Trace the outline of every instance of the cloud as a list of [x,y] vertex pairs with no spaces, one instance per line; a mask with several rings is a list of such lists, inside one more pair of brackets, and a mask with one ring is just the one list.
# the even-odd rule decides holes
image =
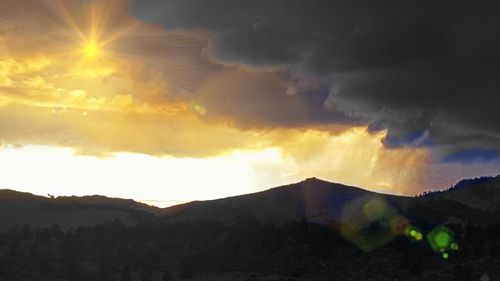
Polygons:
[[[497,107],[500,102],[500,89],[498,65],[500,61],[500,40],[497,17],[498,1],[475,3],[468,1],[399,1],[393,0],[380,2],[364,0],[309,1],[301,0],[279,1],[235,1],[231,0],[201,1],[169,1],[147,0],[134,2],[135,14],[143,20],[160,24],[168,30],[210,30],[213,34],[209,49],[213,60],[224,65],[247,66],[261,71],[272,69],[292,75],[282,77],[284,83],[290,83],[289,77],[306,81],[314,77],[330,88],[317,91],[328,91],[329,95],[304,95],[303,104],[315,99],[322,100],[330,110],[339,111],[370,126],[372,131],[387,129],[388,133],[384,142],[388,147],[409,146],[436,146],[443,158],[456,152],[480,149],[500,151],[500,112]],[[333,123],[346,118],[326,118],[331,112],[321,109],[311,121],[326,120]]]
[[[459,15],[465,3],[446,4],[422,1],[403,4],[393,1],[375,3],[371,1],[190,1],[133,1],[132,6],[126,1],[53,1],[47,5],[37,1],[23,0],[2,2],[0,36],[3,47],[0,52],[0,106],[2,141],[16,144],[47,144],[73,147],[83,153],[103,155],[118,151],[132,151],[156,155],[209,156],[240,148],[260,148],[271,145],[293,149],[285,140],[314,129],[332,136],[354,127],[367,126],[375,139],[386,130],[383,141],[386,148],[409,150],[432,146],[441,158],[464,151],[486,149],[498,152],[499,124],[498,112],[495,108],[498,85],[495,78],[496,51],[494,30],[489,28],[494,14],[484,7],[467,9],[467,13]],[[82,48],[92,30],[89,26],[91,10],[98,11],[94,28],[99,42],[104,42],[100,57],[93,62],[82,59]],[[308,154],[317,143],[300,146],[294,157]],[[482,16],[471,17],[473,11]],[[39,129],[30,129],[32,123]]]
[[87,39],[86,21],[92,16],[84,11],[110,12],[103,9],[111,2],[67,1],[55,1],[47,4],[37,1],[11,1],[1,3],[8,8],[0,10],[0,16],[6,23],[1,34],[6,38],[4,48],[0,55],[0,139],[3,143],[17,145],[37,144],[70,147],[83,154],[105,155],[123,151],[145,153],[154,155],[196,156],[200,157],[219,154],[232,149],[255,148],[263,143],[254,131],[245,131],[217,122],[208,123],[200,119],[201,112],[190,106],[190,97],[181,95],[187,84],[197,86],[199,69],[208,65],[198,53],[202,51],[197,44],[204,35],[185,32],[167,32],[133,19],[128,15],[126,2],[114,1],[113,13],[106,18],[108,24],[99,24],[99,56],[88,60],[83,51]]
[[487,149],[472,149],[470,150],[460,151],[456,153],[446,156],[444,159],[445,162],[459,162],[467,164],[481,162],[487,162],[493,160],[499,156],[495,150]]
[[[238,1],[230,0],[198,1],[188,0],[136,1],[116,0],[76,1],[5,0],[0,2],[0,143],[14,146],[43,145],[71,148],[79,154],[119,157],[120,152],[133,152],[174,159],[184,158],[229,159],[243,150],[252,155],[264,155],[266,160],[255,164],[255,172],[283,183],[314,176],[334,181],[369,187],[379,191],[410,194],[421,191],[423,186],[443,187],[463,175],[474,176],[498,170],[498,161],[492,158],[498,151],[498,112],[494,111],[497,85],[494,72],[496,50],[488,44],[493,35],[483,35],[474,28],[461,35],[466,27],[455,27],[458,33],[446,33],[455,25],[454,16],[447,18],[452,23],[443,25],[437,21],[444,8],[430,2],[403,7],[398,2],[376,3],[372,1]],[[89,58],[83,51],[89,41],[94,40],[99,49],[95,57]],[[454,163],[433,163],[435,154]],[[431,14],[428,19],[421,14],[428,8]],[[489,82],[480,87],[473,86],[483,80]],[[458,175],[448,176],[452,171],[461,171]],[[422,18],[431,22],[421,25]],[[463,44],[450,44],[461,39]],[[271,151],[271,161],[265,157]]]
[[[57,1],[47,4],[29,0],[5,2],[6,8],[0,16],[8,22],[3,33],[7,40],[6,51],[1,60],[3,94],[10,99],[16,94],[16,102],[22,102],[24,106],[49,107],[91,111],[124,110],[123,102],[129,103],[126,111],[160,111],[183,107],[212,125],[218,122],[243,129],[278,129],[282,127],[318,127],[328,123],[350,125],[358,123],[344,114],[326,107],[324,101],[328,95],[329,83],[319,79],[294,78],[291,73],[273,69],[264,72],[213,62],[206,52],[213,34],[202,30],[166,30],[140,21],[130,16],[128,1]],[[93,61],[82,59],[84,46],[91,37],[96,37],[100,56]]]
[[246,128],[297,128],[318,127],[330,124],[335,124],[340,126],[357,125],[356,121],[342,113],[335,110],[330,110],[325,106],[324,101],[328,95],[328,86],[319,82],[304,83],[300,84],[294,83],[285,83],[279,74],[272,72],[266,73],[229,69],[213,75],[204,83],[200,86],[195,94],[195,99],[207,109],[207,118],[218,118],[225,119],[239,127]]
[[426,186],[423,182],[430,166],[432,154],[429,150],[422,148],[404,148],[386,149],[383,145],[382,140],[387,132],[381,132],[374,134],[369,133],[366,128],[355,127],[333,135],[315,130],[306,131],[300,134],[288,135],[287,140],[281,143],[285,155],[289,157],[287,161],[301,167],[296,169],[297,179],[314,176],[333,181],[340,181],[345,184],[365,187],[376,191],[397,194],[419,194]]
[[74,148],[78,153],[104,156],[117,152],[134,152],[155,155],[166,155],[200,157],[220,154],[231,149],[258,148],[270,142],[260,140],[260,135],[251,132],[247,132],[224,126],[208,125],[200,121],[197,117],[187,113],[181,113],[172,115],[163,113],[146,114],[138,112],[120,111],[90,111],[71,109],[36,108],[36,107],[11,105],[0,109],[0,135],[3,143],[18,145],[27,145],[32,144],[57,146]]

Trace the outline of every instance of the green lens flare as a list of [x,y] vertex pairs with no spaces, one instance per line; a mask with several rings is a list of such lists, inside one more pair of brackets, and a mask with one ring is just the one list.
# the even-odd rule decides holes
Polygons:
[[408,226],[405,233],[407,237],[413,241],[419,241],[423,239],[423,233],[416,227],[411,225],[409,226]]
[[439,226],[435,228],[427,235],[427,240],[429,243],[432,249],[436,252],[443,252],[449,249],[453,249],[455,247],[459,248],[458,247],[454,241],[453,233],[447,228],[442,226]]
[[446,248],[450,244],[450,240],[451,238],[449,234],[445,232],[439,232],[435,237],[435,241],[436,245],[440,248]]

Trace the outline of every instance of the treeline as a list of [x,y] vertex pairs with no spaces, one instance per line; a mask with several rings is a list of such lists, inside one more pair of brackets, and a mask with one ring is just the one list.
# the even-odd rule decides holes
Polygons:
[[431,194],[435,194],[444,193],[448,191],[455,190],[457,190],[467,188],[476,185],[491,185],[498,184],[499,181],[500,183],[500,175],[495,175],[497,176],[484,176],[473,178],[469,178],[463,179],[454,185],[452,185],[447,188],[442,189],[433,191],[424,191],[414,196],[416,198],[422,197]]
[[[404,276],[408,280],[418,280],[430,272],[438,271],[443,276],[454,278],[445,280],[474,280],[482,272],[494,270],[500,256],[500,225],[487,227],[453,225],[449,227],[455,234],[461,248],[447,260],[443,260],[440,255],[432,252],[425,241],[412,242],[405,237],[398,237],[384,247],[369,253],[364,253],[338,235],[336,229],[313,224],[306,221],[290,222],[281,225],[263,224],[250,218],[239,218],[228,224],[207,221],[175,222],[159,221],[130,226],[115,221],[92,227],[83,227],[63,229],[56,225],[49,228],[18,227],[0,234],[0,280],[100,280],[143,281],[188,279],[208,273],[242,272],[252,274],[257,281],[259,276],[277,275],[287,276],[288,280],[299,280],[303,278],[324,278],[328,280],[348,280],[365,276],[380,276],[382,280],[401,280]],[[425,280],[433,280],[431,276]]]

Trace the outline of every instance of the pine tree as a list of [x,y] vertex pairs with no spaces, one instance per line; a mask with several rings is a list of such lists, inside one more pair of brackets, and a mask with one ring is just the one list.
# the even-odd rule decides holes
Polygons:
[[172,272],[170,268],[166,267],[163,272],[161,281],[173,281],[174,279],[173,273]]
[[131,266],[129,264],[125,264],[122,269],[121,276],[120,280],[123,281],[131,281],[132,279]]

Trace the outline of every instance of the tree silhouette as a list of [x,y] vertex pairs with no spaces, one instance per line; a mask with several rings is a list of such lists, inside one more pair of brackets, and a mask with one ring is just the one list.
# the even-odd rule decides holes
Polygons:
[[122,268],[120,280],[123,281],[130,281],[132,280],[132,276],[131,267],[129,264],[125,264]]
[[162,281],[174,281],[175,279],[172,271],[169,267],[165,267],[162,274]]
[[67,232],[64,237],[63,244],[63,264],[66,275],[70,280],[82,280],[83,278],[80,266],[80,262],[79,258],[74,239],[73,232]]
[[156,257],[154,253],[151,249],[149,249],[143,254],[142,263],[141,261],[142,267],[141,265],[140,275],[141,281],[152,281],[153,279],[153,275],[154,267],[156,263]]
[[12,235],[11,238],[9,242],[9,256],[16,257],[20,255],[21,254],[20,243],[20,239],[17,234],[18,233],[16,233]]
[[143,281],[152,281],[153,279],[153,269],[151,265],[143,265],[140,272],[140,280]]

